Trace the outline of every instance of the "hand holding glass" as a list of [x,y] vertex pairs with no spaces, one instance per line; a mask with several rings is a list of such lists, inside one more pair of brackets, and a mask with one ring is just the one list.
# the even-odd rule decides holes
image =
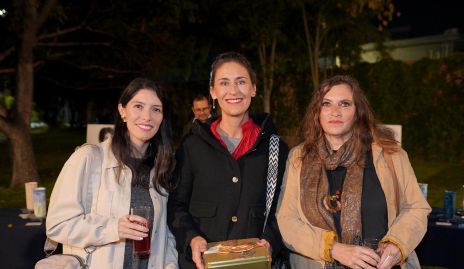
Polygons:
[[133,246],[134,254],[139,255],[149,255],[150,253],[151,230],[151,226],[150,213],[151,207],[133,207],[135,208],[131,208],[131,215],[136,215],[141,217],[145,219],[147,221],[143,223],[144,222],[133,221],[136,223],[149,229],[147,237],[143,237],[143,239],[141,240],[133,240]]

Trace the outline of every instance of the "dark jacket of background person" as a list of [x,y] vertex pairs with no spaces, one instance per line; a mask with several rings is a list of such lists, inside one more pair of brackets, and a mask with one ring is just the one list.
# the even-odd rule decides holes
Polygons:
[[[177,161],[175,175],[177,182],[177,189],[169,195],[168,208],[168,224],[176,239],[176,244],[179,254],[179,264],[181,268],[196,268],[191,259],[190,243],[193,237],[200,235],[205,238],[208,242],[255,237],[264,238],[270,243],[273,249],[273,255],[277,254],[281,247],[282,241],[275,216],[276,205],[280,190],[276,190],[273,203],[265,232],[262,234],[264,219],[269,146],[270,136],[276,133],[276,129],[269,115],[250,116],[256,124],[260,125],[261,131],[258,138],[252,148],[236,161],[228,151],[213,135],[209,125],[195,121],[192,130],[192,134],[186,137],[175,155]],[[286,159],[288,155],[288,146],[280,139],[279,152],[279,161],[277,186],[281,185]],[[237,216],[237,222],[232,221],[233,216]]]

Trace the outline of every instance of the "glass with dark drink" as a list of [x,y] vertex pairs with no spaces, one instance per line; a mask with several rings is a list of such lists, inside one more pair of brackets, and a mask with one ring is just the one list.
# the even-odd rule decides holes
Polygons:
[[147,221],[146,223],[136,222],[134,222],[149,229],[148,234],[148,236],[143,238],[142,240],[133,240],[133,250],[135,255],[141,256],[145,256],[150,254],[151,229],[152,230],[150,218],[150,212],[151,208],[149,207],[133,207],[135,208],[131,208],[131,214],[140,216],[146,219]]

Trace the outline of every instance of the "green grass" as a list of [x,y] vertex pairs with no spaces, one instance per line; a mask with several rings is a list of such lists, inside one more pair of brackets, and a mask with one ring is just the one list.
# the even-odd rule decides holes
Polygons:
[[[76,146],[83,144],[85,141],[85,129],[50,129],[46,132],[42,133],[33,134],[33,142],[40,180],[39,185],[47,188],[47,196],[49,197],[55,181],[62,167],[74,150]],[[8,189],[11,177],[11,161],[9,157],[11,152],[9,143],[5,140],[0,139],[0,207],[25,207],[25,200],[24,187],[15,189]]]
[[443,196],[445,190],[449,190],[456,191],[456,204],[457,208],[462,208],[462,200],[464,180],[464,164],[460,163],[440,162],[433,162],[421,160],[420,158],[411,158],[411,162],[419,182],[424,183],[428,183],[428,195],[427,199],[432,207],[443,207]]
[[[40,185],[47,187],[47,195],[49,196],[53,187],[54,182],[58,175],[64,163],[74,150],[76,146],[80,145],[85,142],[85,129],[50,129],[44,133],[33,134],[33,140],[38,168],[40,177]],[[432,207],[443,207],[443,193],[445,189],[457,191],[457,208],[463,207],[460,203],[462,195],[462,186],[464,183],[464,163],[440,162],[425,161],[419,156],[410,156],[412,164],[419,182],[428,183],[428,200]],[[25,207],[24,188],[12,189],[8,189],[9,183],[11,176],[11,165],[9,144],[4,140],[0,139],[0,207]]]

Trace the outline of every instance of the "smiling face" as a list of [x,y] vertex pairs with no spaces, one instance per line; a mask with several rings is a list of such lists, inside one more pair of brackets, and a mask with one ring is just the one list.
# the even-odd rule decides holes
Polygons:
[[134,96],[124,107],[120,103],[117,107],[122,118],[125,118],[130,139],[132,144],[140,153],[144,153],[150,139],[153,138],[158,131],[163,120],[163,108],[162,103],[154,91],[149,89],[140,89]]
[[210,93],[213,99],[217,99],[222,112],[222,117],[245,117],[248,113],[251,102],[251,98],[256,95],[256,86],[252,81],[249,73],[247,69],[239,63],[231,61],[232,62],[226,62],[218,67],[215,73],[214,80],[210,89]]
[[319,117],[320,123],[327,139],[334,150],[336,150],[345,142],[350,138],[355,117],[355,113],[356,111],[354,102],[352,89],[346,84],[340,84],[332,87],[325,95],[322,101]]

